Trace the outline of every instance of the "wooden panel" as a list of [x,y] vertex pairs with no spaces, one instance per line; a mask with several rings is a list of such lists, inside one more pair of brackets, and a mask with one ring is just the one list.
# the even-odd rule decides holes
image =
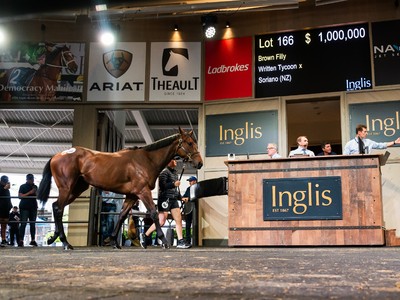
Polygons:
[[[226,162],[229,169],[229,189],[228,193],[229,205],[229,246],[250,245],[264,246],[273,245],[285,246],[296,245],[384,245],[381,180],[379,161],[379,155],[355,156],[344,156],[282,159],[274,160],[230,161]],[[343,218],[339,220],[303,220],[263,221],[263,179],[327,177],[325,176],[340,176],[342,184],[342,200]]]

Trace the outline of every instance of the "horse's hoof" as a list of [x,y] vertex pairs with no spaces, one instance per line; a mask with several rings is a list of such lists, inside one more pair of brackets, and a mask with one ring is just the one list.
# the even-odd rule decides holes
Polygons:
[[69,244],[65,245],[64,246],[64,250],[74,250],[73,246]]
[[170,247],[170,245],[168,243],[164,244],[163,242],[162,247],[164,249],[169,249]]
[[121,249],[121,246],[118,244],[114,244],[113,247],[113,249]]

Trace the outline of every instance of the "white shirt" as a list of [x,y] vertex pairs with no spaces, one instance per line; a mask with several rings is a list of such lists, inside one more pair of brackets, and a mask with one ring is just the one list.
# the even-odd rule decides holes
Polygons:
[[297,155],[302,155],[315,156],[314,152],[305,148],[303,148],[299,146],[297,149],[290,151],[289,156],[290,157]]

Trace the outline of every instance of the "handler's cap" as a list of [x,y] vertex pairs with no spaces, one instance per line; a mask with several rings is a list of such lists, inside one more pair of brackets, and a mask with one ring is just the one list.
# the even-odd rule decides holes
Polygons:
[[5,175],[1,176],[1,177],[0,181],[4,183],[8,183],[9,181],[9,180],[8,176]]
[[191,176],[186,180],[190,182],[193,181],[197,181],[197,178],[195,176]]
[[34,175],[32,174],[27,174],[26,176],[26,180],[33,180],[34,179]]

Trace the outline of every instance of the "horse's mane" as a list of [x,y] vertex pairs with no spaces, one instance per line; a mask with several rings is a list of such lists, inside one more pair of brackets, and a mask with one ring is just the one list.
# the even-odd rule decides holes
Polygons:
[[175,140],[176,140],[179,135],[180,137],[180,133],[176,133],[176,134],[170,136],[159,140],[151,144],[141,147],[129,147],[126,149],[131,150],[142,149],[147,151],[151,151],[159,149],[169,145]]

